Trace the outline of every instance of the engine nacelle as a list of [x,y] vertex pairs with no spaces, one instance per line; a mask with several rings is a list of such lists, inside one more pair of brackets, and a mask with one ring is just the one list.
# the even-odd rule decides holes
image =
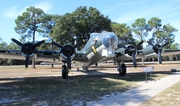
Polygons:
[[65,45],[62,47],[60,51],[60,55],[64,61],[67,61],[69,56],[70,56],[71,61],[75,56],[75,49],[72,50],[72,45],[66,44],[68,45]]
[[159,49],[163,48],[159,45],[157,44],[155,45],[154,45],[153,49],[156,54],[158,54],[158,49]]
[[125,53],[129,55],[129,56],[133,56],[132,55],[134,52],[136,56],[137,53],[136,52],[136,47],[134,45],[130,44],[127,46],[127,49],[125,49]]
[[25,57],[28,55],[29,55],[29,59],[32,59],[34,55],[36,48],[30,48],[34,45],[31,43],[25,43],[21,48],[22,55]]

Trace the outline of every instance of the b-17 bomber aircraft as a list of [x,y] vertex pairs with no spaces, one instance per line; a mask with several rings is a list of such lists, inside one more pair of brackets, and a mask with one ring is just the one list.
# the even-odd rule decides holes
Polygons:
[[95,64],[100,61],[102,61],[106,59],[112,59],[115,55],[115,50],[117,47],[118,43],[118,39],[116,35],[112,32],[108,32],[104,31],[101,33],[92,33],[90,34],[90,38],[87,42],[82,50],[78,51],[75,48],[84,44],[85,42],[84,40],[79,42],[78,43],[74,45],[66,44],[62,46],[62,45],[55,43],[57,42],[52,42],[52,44],[60,48],[58,49],[60,50],[39,50],[35,49],[46,41],[43,40],[38,42],[34,44],[30,43],[27,43],[23,44],[17,40],[13,38],[12,37],[12,41],[16,43],[17,45],[21,46],[21,50],[0,50],[0,58],[16,59],[25,60],[25,67],[28,68],[28,61],[32,59],[34,59],[37,61],[48,61],[57,62],[59,61],[64,63],[62,66],[62,77],[64,78],[68,78],[68,73],[71,69],[71,65],[72,61],[76,63],[76,64],[80,64],[83,70],[88,70],[88,67],[93,64]]

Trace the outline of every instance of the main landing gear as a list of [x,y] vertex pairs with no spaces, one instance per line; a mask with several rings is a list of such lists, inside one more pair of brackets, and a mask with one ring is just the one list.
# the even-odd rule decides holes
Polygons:
[[62,77],[63,79],[67,79],[68,77],[68,73],[69,73],[68,69],[66,65],[63,65],[62,68]]
[[[119,76],[122,76],[126,75],[126,65],[122,62],[118,62],[117,64],[117,68],[119,72]],[[63,65],[62,68],[62,77],[63,79],[67,79],[68,77],[68,73],[69,73],[68,69],[66,65]]]
[[124,63],[120,62],[118,63],[117,64],[117,68],[119,72],[119,76],[122,76],[126,75],[126,65]]

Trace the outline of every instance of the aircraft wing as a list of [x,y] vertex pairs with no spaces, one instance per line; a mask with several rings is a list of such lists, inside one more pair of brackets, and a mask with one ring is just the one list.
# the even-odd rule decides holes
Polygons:
[[[59,50],[37,50],[39,51],[35,51],[35,53],[30,55],[30,59],[32,59],[32,57],[34,57],[36,61],[57,61],[61,60],[59,58]],[[14,59],[21,60],[25,60],[25,56],[24,55],[21,51],[22,50],[0,50],[0,58]]]
[[21,50],[0,50],[0,58],[14,59],[23,60],[24,60],[24,57],[22,55]]
[[58,62],[62,59],[60,59],[60,55],[59,50],[38,50],[35,55],[35,57],[34,55],[35,61],[45,61],[54,62]]
[[163,50],[162,56],[175,55],[180,54],[180,50]]
[[[147,49],[143,51],[141,50],[142,51],[137,51],[139,52],[136,57],[138,59],[143,58],[141,57],[150,58],[157,57],[158,55],[158,54],[154,52],[154,51],[149,48],[150,49]],[[174,55],[180,54],[180,50],[176,49],[178,50],[163,50],[161,55],[163,56]]]

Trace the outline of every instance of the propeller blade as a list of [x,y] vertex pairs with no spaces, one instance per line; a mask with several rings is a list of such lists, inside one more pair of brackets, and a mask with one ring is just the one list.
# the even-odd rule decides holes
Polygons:
[[17,40],[13,38],[11,40],[18,45],[22,47],[24,45],[22,43]]
[[147,41],[148,44],[154,47],[154,44],[153,46],[152,42]]
[[128,49],[125,45],[120,44],[116,45],[120,48],[123,47],[121,48]]
[[167,42],[163,45],[161,46],[164,47],[169,44],[169,41],[165,41]]
[[35,48],[39,46],[44,43],[45,43],[45,40],[41,40],[43,41],[40,41],[34,44],[31,48]]
[[79,42],[73,46],[72,45],[71,50],[75,49],[75,48],[80,46],[85,43],[85,42],[84,38],[83,40]]
[[142,44],[144,41],[142,40],[143,41],[139,42],[137,46],[136,47],[136,48],[140,48]]
[[136,59],[135,54],[134,52],[132,55],[132,59],[134,67],[137,67]]
[[162,64],[162,58],[161,53],[161,49],[158,49],[158,60],[159,64]]
[[71,69],[71,63],[70,54],[68,54],[67,61],[68,70]]
[[28,68],[29,57],[29,53],[27,53],[25,61],[25,68]]
[[63,47],[55,42],[52,42],[52,44],[60,48],[61,48]]

